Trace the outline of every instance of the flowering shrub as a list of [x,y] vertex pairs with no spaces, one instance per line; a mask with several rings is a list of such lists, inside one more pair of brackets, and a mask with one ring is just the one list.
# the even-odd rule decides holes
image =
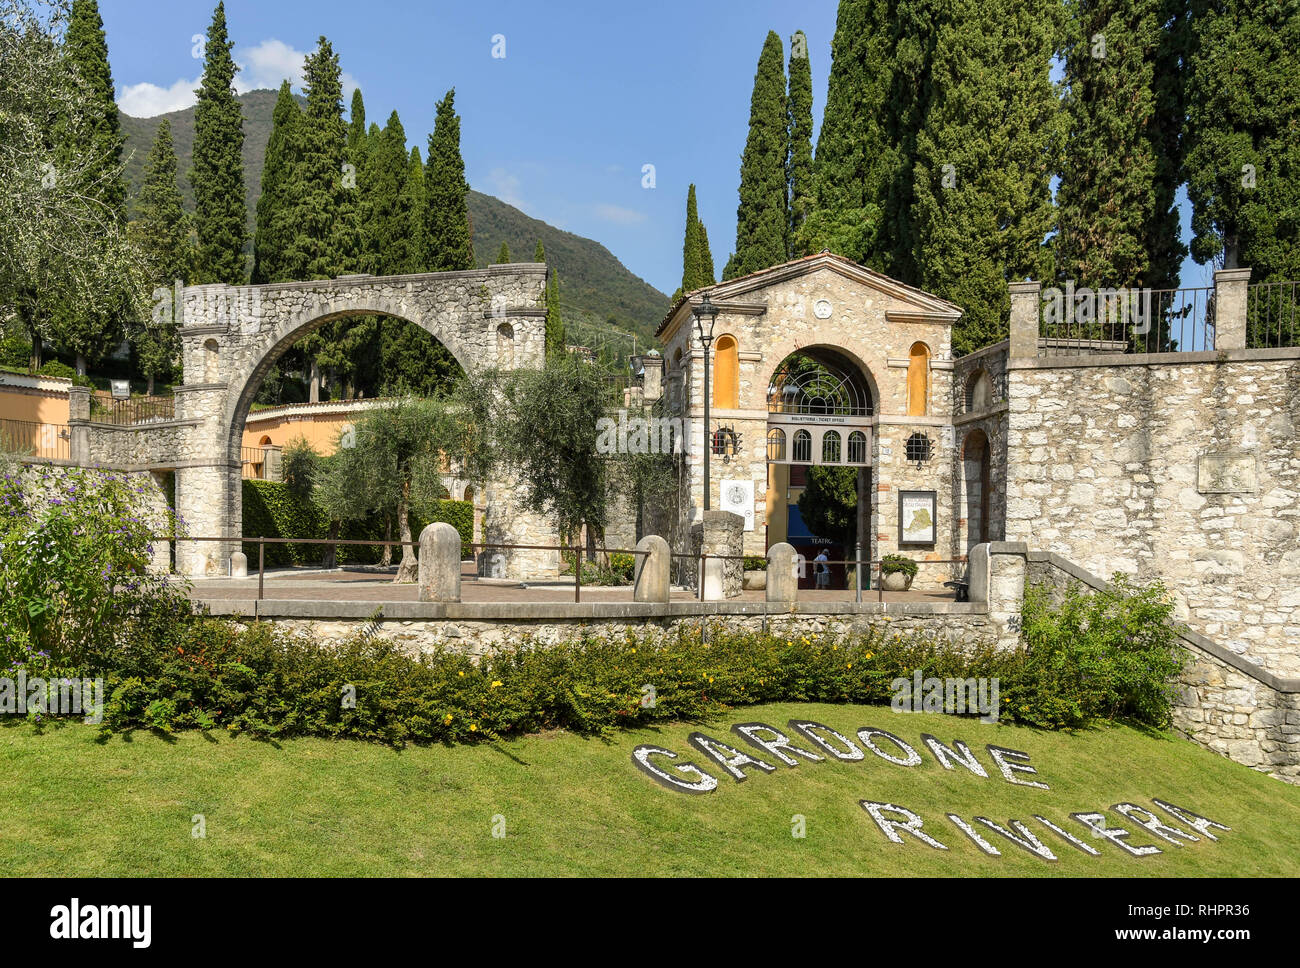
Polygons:
[[146,570],[152,554],[151,534],[170,532],[171,522],[148,520],[142,511],[144,486],[126,476],[89,470],[44,468],[5,474],[0,480],[0,649],[0,661],[6,666],[40,659],[60,668],[91,673],[115,666],[119,650],[137,621],[154,614],[181,615],[191,612],[182,590]]

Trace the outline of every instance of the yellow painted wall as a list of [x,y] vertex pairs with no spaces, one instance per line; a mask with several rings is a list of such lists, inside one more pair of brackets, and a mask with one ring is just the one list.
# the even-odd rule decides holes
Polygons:
[[33,390],[28,390],[10,387],[0,387],[0,419],[63,425],[68,424],[69,414],[68,396],[66,392]]
[[738,386],[739,368],[738,347],[736,339],[730,335],[724,335],[718,338],[714,351],[714,366],[712,374],[714,380],[712,406],[721,409],[735,409],[738,405]]
[[909,355],[908,378],[908,416],[926,416],[928,412],[929,367],[930,353],[929,349],[922,341],[912,344]]
[[245,424],[241,445],[246,448],[254,448],[263,445],[269,436],[269,444],[284,447],[298,438],[304,439],[316,450],[324,456],[333,455],[338,434],[348,425],[354,425],[364,411],[362,410],[351,414],[334,412],[325,414],[295,413],[269,419],[259,419],[257,413],[251,413]]

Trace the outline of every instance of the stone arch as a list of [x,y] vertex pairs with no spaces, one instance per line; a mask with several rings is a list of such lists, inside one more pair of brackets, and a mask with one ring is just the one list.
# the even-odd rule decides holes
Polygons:
[[237,459],[243,427],[255,396],[267,374],[284,352],[304,336],[336,319],[353,316],[373,315],[396,319],[419,326],[440,342],[467,373],[473,366],[473,356],[445,325],[431,325],[395,300],[368,297],[353,300],[343,299],[332,301],[322,314],[319,307],[308,310],[279,325],[263,343],[260,357],[253,366],[237,376],[230,383],[233,405],[227,413],[225,424],[228,435],[228,447],[233,459]]
[[991,448],[987,435],[981,428],[975,428],[968,433],[961,443],[961,472],[958,476],[958,484],[962,492],[959,507],[966,522],[965,553],[969,554],[969,549],[992,538],[991,515]]
[[964,388],[964,412],[971,412],[986,408],[991,404],[992,394],[992,380],[987,370],[981,367],[969,375]]

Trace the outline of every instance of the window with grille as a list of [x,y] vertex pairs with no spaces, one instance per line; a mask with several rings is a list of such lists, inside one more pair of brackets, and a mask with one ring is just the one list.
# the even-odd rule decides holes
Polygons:
[[911,463],[922,463],[928,461],[931,455],[931,440],[924,434],[918,433],[910,436],[906,443],[906,460]]

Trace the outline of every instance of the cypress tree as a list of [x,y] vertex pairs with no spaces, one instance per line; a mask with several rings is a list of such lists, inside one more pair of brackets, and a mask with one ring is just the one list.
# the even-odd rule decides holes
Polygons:
[[706,231],[698,216],[695,184],[690,184],[688,191],[685,234],[683,248],[683,277],[681,286],[674,295],[674,300],[684,293],[714,284],[712,256],[709,251]]
[[362,270],[378,275],[393,275],[416,271],[417,254],[412,251],[410,196],[406,191],[410,175],[404,128],[397,112],[393,110],[383,130],[373,125],[369,134],[363,182],[363,247],[365,254]]
[[494,264],[509,264],[511,261],[509,248],[507,242],[503,240]]
[[1263,2],[1240,0],[1199,0],[1193,5],[1191,50],[1188,75],[1186,133],[1188,194],[1192,204],[1192,254],[1198,262],[1221,262],[1226,268],[1251,267],[1253,283],[1300,279],[1300,103],[1300,9],[1294,2]]
[[92,155],[99,164],[85,190],[109,208],[120,223],[125,221],[127,186],[119,171],[124,140],[121,132],[105,32],[96,0],[73,0],[64,42],[65,57],[77,76],[85,86],[89,112],[93,119],[91,141]]
[[429,271],[427,259],[428,247],[425,234],[424,166],[417,146],[410,149],[406,176],[401,195],[401,209],[407,229],[406,261],[399,270],[404,273],[416,273]]
[[252,282],[256,284],[285,281],[295,278],[289,270],[286,257],[293,234],[293,191],[295,187],[295,153],[299,138],[296,127],[301,120],[301,111],[291,91],[289,80],[285,80],[281,85],[273,115],[272,127],[267,144],[260,194],[256,207],[256,225]]
[[363,155],[367,144],[368,130],[366,126],[366,116],[363,97],[360,88],[356,88],[353,92],[350,106],[347,143],[348,155],[354,164],[360,165],[360,159]]
[[912,219],[916,242],[913,252],[921,286],[956,303],[966,311],[953,334],[954,350],[965,353],[1007,337],[1008,282],[1030,276],[1043,279],[1050,263],[1044,240],[1055,225],[1049,184],[1059,155],[1062,129],[1057,92],[1049,74],[1059,31],[1056,0],[986,0],[976,11],[950,0],[938,22],[932,66],[933,94],[917,142]]
[[1073,280],[1080,286],[1166,289],[1175,287],[1184,250],[1179,239],[1178,215],[1173,198],[1179,166],[1177,137],[1170,143],[1161,124],[1161,112],[1168,109],[1157,90],[1158,77],[1159,59],[1167,54],[1165,20],[1169,0],[1073,0],[1065,54],[1065,113],[1068,129],[1057,199],[1059,230],[1053,244],[1059,280]]
[[545,263],[545,253],[542,241],[538,239],[536,244],[533,261],[537,263]]
[[934,87],[931,76],[940,26],[955,15],[947,6],[952,0],[898,0],[892,11],[890,30],[892,57],[888,97],[881,120],[888,149],[881,161],[884,182],[879,199],[881,215],[871,260],[883,271],[909,284],[921,285],[922,272],[917,262],[920,241],[913,220],[920,131],[930,122],[929,111]]
[[888,0],[841,0],[838,10],[826,104],[813,167],[814,195],[813,209],[796,244],[800,251],[811,252],[826,248],[854,260],[881,265],[880,231],[885,193],[891,169],[891,144],[885,133],[886,110],[892,83],[893,57]]
[[429,271],[469,270],[475,268],[475,263],[467,204],[468,184],[465,178],[463,161],[460,149],[460,120],[454,109],[454,88],[437,104],[434,132],[429,136],[425,178],[425,203],[424,220],[427,251],[426,264]]
[[[176,280],[191,278],[195,256],[189,218],[184,209],[182,195],[177,182],[178,166],[169,121],[164,118],[160,123],[146,163],[143,182],[136,203],[137,216],[129,228],[146,261],[154,284],[167,288]],[[172,313],[163,313],[146,324],[133,326],[132,341],[138,366],[147,378],[149,395],[153,393],[155,379],[170,370],[179,353],[179,342]]]
[[207,34],[204,70],[194,116],[195,132],[190,176],[195,198],[195,225],[198,243],[197,281],[207,283],[218,282],[237,285],[245,282],[245,257],[243,251],[247,236],[242,149],[244,136],[241,110],[233,89],[236,66],[231,55],[232,44],[228,39],[224,2],[218,4]]
[[724,279],[734,278],[786,261],[788,225],[786,166],[788,143],[786,88],[781,40],[775,32],[769,31],[759,58],[751,100],[749,131],[741,165],[735,253],[724,271]]
[[803,249],[800,234],[811,210],[814,191],[812,137],[813,127],[811,70],[806,37],[801,30],[792,35],[788,74],[789,93],[788,100],[788,152],[786,168],[789,205],[789,258],[808,253]]
[[[96,215],[112,225],[101,233],[105,235],[121,231],[126,224],[126,185],[121,175],[122,137],[102,20],[95,0],[73,0],[63,47],[63,58],[80,86],[81,96],[78,108],[89,129],[89,144],[66,145],[69,151],[88,152],[93,162],[83,171],[83,180],[76,190],[98,207]],[[69,302],[62,293],[52,293],[49,334],[67,350],[74,354],[78,374],[85,375],[88,361],[101,358],[119,339],[127,311],[126,299],[111,300],[91,310],[85,305]],[[72,137],[57,120],[54,125],[56,141],[65,143]]]

